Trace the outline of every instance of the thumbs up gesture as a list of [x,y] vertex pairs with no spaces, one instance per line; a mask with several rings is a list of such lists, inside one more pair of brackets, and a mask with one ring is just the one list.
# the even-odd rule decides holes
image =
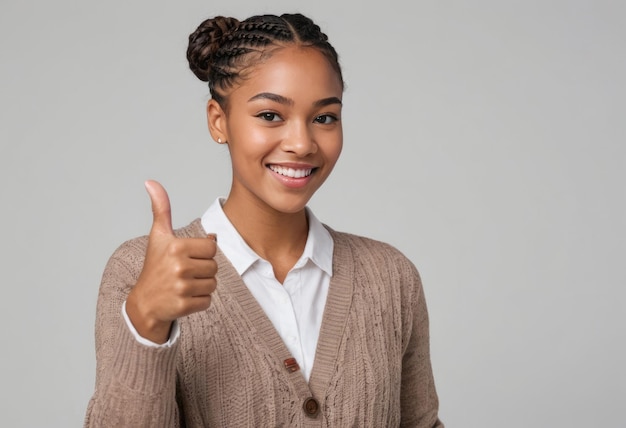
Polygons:
[[170,202],[166,190],[157,181],[147,181],[145,185],[152,202],[153,222],[149,237],[143,269],[136,284],[131,291],[126,301],[126,311],[137,332],[143,337],[156,343],[167,342],[172,323],[177,318],[207,309],[211,301],[211,294],[216,288],[217,263],[213,259],[216,252],[215,237],[199,238],[178,238],[173,234]]

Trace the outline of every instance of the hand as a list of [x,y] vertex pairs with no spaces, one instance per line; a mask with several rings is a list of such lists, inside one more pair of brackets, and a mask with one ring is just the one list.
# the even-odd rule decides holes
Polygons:
[[126,308],[129,317],[138,333],[143,337],[156,343],[165,343],[168,339],[172,322],[180,317],[204,310],[210,306],[211,296],[217,285],[215,277],[217,270],[217,264],[213,259],[216,252],[215,236],[210,235],[206,238],[178,238],[174,236],[171,219],[171,209],[168,195],[164,188],[156,181],[147,181],[145,185],[151,199],[153,215],[153,222],[149,237],[143,269],[136,284],[131,291],[127,299]]

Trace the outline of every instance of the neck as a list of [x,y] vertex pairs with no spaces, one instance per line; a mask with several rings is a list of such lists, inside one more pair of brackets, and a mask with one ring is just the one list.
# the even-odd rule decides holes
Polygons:
[[260,201],[254,200],[250,201],[232,197],[232,192],[223,207],[224,212],[230,221],[247,244],[261,257],[274,265],[295,264],[304,250],[308,234],[308,220],[304,209],[294,213],[286,213],[277,211]]

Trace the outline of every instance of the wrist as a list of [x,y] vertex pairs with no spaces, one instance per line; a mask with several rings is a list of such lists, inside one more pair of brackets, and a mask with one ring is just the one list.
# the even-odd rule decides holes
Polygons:
[[173,323],[172,321],[163,321],[149,315],[148,315],[146,310],[142,310],[142,306],[140,305],[136,295],[131,291],[126,302],[126,313],[130,321],[137,332],[140,336],[148,340],[157,344],[162,344],[167,342],[170,336]]

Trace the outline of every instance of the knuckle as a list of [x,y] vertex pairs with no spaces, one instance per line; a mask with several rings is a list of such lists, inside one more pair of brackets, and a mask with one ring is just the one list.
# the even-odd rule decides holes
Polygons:
[[179,298],[181,299],[176,299],[174,304],[175,310],[177,314],[182,315],[186,314],[188,309],[187,304],[185,299]]
[[187,285],[185,281],[175,281],[173,285],[173,287],[174,291],[177,296],[185,296],[187,291]]
[[182,254],[184,250],[184,243],[179,239],[174,239],[170,244],[168,248],[168,254],[173,257],[176,257]]
[[181,263],[177,262],[173,264],[172,268],[173,272],[176,277],[184,277],[187,271],[186,267]]

